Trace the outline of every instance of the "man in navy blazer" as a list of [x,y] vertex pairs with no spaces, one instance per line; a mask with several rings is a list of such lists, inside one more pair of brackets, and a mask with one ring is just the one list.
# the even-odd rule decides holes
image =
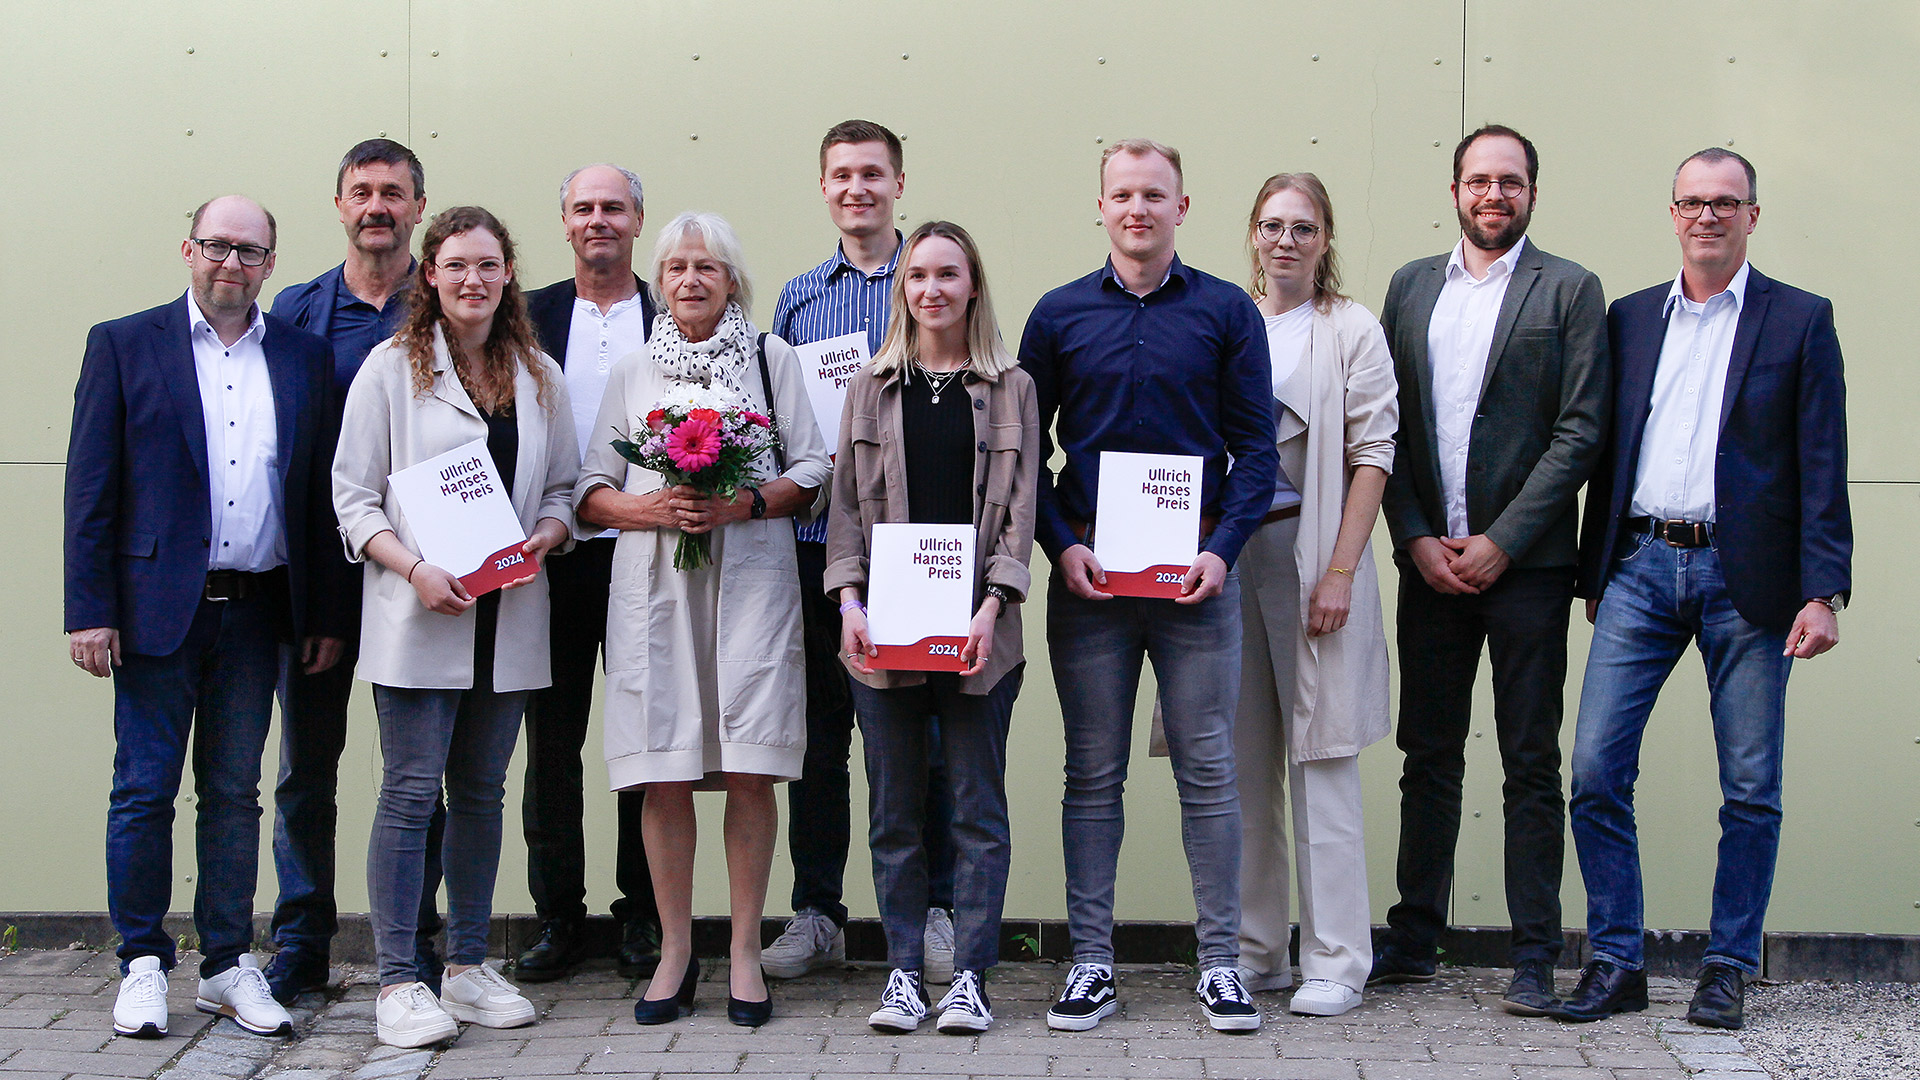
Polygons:
[[1595,627],[1581,696],[1572,768],[1571,826],[1587,891],[1592,958],[1575,993],[1554,1015],[1579,1021],[1646,1007],[1642,884],[1632,803],[1641,738],[1657,693],[1691,640],[1705,659],[1723,799],[1709,941],[1687,1019],[1708,1027],[1741,1027],[1745,976],[1756,974],[1780,835],[1785,696],[1791,662],[1820,655],[1838,641],[1837,617],[1850,591],[1851,526],[1845,475],[1846,441],[1842,363],[1830,301],[1768,278],[1747,262],[1747,239],[1759,219],[1755,170],[1736,152],[1711,147],[1687,158],[1676,173],[1671,212],[1684,263],[1676,280],[1621,298],[1609,311],[1610,340],[1616,373],[1615,429],[1586,501],[1579,589]]
[[337,583],[319,552],[339,545],[333,533],[328,474],[336,437],[327,343],[261,312],[254,301],[273,267],[274,223],[263,207],[241,196],[211,200],[197,211],[181,253],[192,277],[187,296],[160,307],[92,328],[77,386],[65,495],[65,620],[73,662],[92,675],[114,678],[116,754],[107,828],[108,902],[123,972],[113,1023],[119,1033],[157,1038],[167,1030],[166,973],[175,963],[175,943],[162,924],[171,900],[173,807],[191,742],[197,800],[195,922],[203,956],[197,1008],[230,1016],[256,1034],[291,1033],[290,1019],[273,997],[249,949],[259,834],[258,777],[283,646],[294,647],[307,670],[325,670],[341,655]]
[[[582,757],[591,711],[595,667],[604,643],[615,537],[609,534],[583,541],[567,554],[550,555],[546,564],[552,608],[552,686],[533,692],[526,715],[527,761],[522,804],[529,890],[541,923],[538,938],[518,959],[515,972],[522,981],[548,981],[564,976],[588,953]],[[643,186],[638,175],[613,165],[597,164],[575,169],[561,184],[561,213],[566,235],[575,255],[575,276],[527,293],[528,312],[543,348],[564,369],[582,456],[592,439],[612,439],[612,431],[596,430],[599,407],[612,369],[626,354],[643,349],[656,313],[652,299],[633,269],[633,248],[644,219]],[[659,922],[641,830],[642,791],[619,792],[614,874],[620,897],[611,905],[622,932],[615,959],[623,977],[650,977],[658,961]]]

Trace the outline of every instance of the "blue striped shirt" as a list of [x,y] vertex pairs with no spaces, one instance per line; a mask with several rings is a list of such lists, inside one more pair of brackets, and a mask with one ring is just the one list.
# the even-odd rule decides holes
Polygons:
[[[891,290],[903,239],[896,230],[896,251],[885,265],[868,275],[849,262],[839,246],[828,260],[789,281],[781,290],[770,332],[791,344],[802,345],[863,330],[867,331],[869,355],[877,353],[884,338],[891,307]],[[826,535],[825,515],[797,529],[798,540],[825,543]],[[832,452],[838,428],[838,417],[820,417]]]

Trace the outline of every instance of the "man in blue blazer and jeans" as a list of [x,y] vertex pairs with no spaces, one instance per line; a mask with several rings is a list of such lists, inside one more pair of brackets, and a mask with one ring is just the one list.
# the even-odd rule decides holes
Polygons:
[[259,843],[259,775],[283,646],[310,672],[335,665],[342,650],[336,563],[319,553],[336,549],[328,474],[337,438],[327,343],[261,311],[255,301],[274,264],[273,218],[252,200],[230,195],[198,209],[180,252],[192,275],[188,294],[168,304],[92,328],[77,387],[65,493],[65,621],[73,663],[95,676],[114,679],[116,755],[107,826],[108,901],[124,975],[112,1019],[120,1034],[158,1038],[167,1030],[166,973],[176,962],[175,942],[163,925],[172,893],[172,822],[182,774],[191,748],[197,809],[194,919],[203,957],[196,1005],[260,1034],[291,1034],[291,1024],[249,951]]
[[1792,660],[1816,657],[1838,642],[1837,615],[1849,595],[1852,539],[1845,469],[1844,382],[1831,301],[1767,278],[1747,262],[1747,242],[1760,214],[1754,167],[1733,151],[1713,147],[1686,158],[1676,174],[1670,208],[1684,263],[1676,280],[1621,298],[1609,311],[1609,336],[1616,373],[1615,428],[1586,502],[1579,587],[1595,626],[1579,709],[1572,769],[1571,827],[1587,891],[1592,955],[1576,992],[1553,1014],[1576,1022],[1646,1008],[1643,893],[1632,801],[1641,739],[1658,691],[1691,641],[1705,660],[1723,799],[1709,941],[1687,1020],[1712,1028],[1741,1028],[1745,976],[1758,974],[1764,920],[1778,851],[1786,687]]

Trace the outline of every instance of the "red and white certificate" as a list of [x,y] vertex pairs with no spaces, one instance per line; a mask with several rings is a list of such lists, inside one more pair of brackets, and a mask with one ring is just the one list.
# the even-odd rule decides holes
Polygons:
[[867,593],[867,617],[870,635],[879,655],[866,661],[872,668],[958,672],[964,669],[960,656],[973,614],[975,528],[971,525],[881,523],[873,525]]
[[854,376],[865,367],[869,359],[867,334],[864,330],[794,347],[799,357],[813,411],[829,453],[836,453],[846,389]]
[[1199,510],[1203,459],[1198,456],[1101,452],[1093,551],[1108,579],[1102,591],[1121,596],[1169,598],[1180,597],[1183,580],[1198,552],[1200,519]]
[[387,476],[422,559],[457,576],[474,598],[538,571],[538,561],[521,550],[527,538],[484,439],[477,440]]

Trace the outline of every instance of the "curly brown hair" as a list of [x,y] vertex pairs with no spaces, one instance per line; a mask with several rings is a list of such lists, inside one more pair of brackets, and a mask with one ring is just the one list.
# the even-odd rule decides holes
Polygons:
[[[524,365],[536,383],[538,403],[551,414],[552,380],[546,367],[535,360],[541,351],[521,290],[513,274],[514,245],[504,224],[490,212],[478,206],[456,206],[437,214],[429,224],[424,235],[416,281],[410,292],[408,315],[395,336],[408,353],[415,396],[427,396],[434,382],[434,327],[443,325],[445,318],[437,289],[427,281],[427,269],[435,264],[438,251],[449,238],[481,229],[496,237],[509,270],[478,369],[467,388],[476,405],[492,413],[514,403],[516,367]],[[458,373],[462,351],[453,333],[444,333]]]

